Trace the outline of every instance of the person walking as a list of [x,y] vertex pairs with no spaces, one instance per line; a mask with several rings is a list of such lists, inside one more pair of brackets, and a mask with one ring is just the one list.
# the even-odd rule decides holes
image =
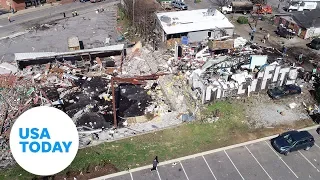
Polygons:
[[157,155],[153,161],[153,166],[151,170],[149,171],[157,170],[157,166],[159,162],[158,160],[158,156]]
[[266,38],[267,42],[269,40],[270,36],[269,32],[268,34],[267,32]]
[[252,42],[254,39],[254,35],[252,34],[251,33],[250,41]]
[[287,48],[286,46],[283,46],[283,52],[282,50],[283,56],[284,58],[286,56]]
[[9,23],[13,22],[12,21],[10,16],[9,14],[8,19]]
[[298,60],[299,58],[299,62],[302,62],[303,54],[304,53],[300,53]]

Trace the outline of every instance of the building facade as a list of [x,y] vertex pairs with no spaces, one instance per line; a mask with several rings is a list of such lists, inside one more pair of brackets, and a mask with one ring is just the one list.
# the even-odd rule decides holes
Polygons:
[[14,9],[14,11],[19,11],[25,9],[29,7],[35,6],[39,6],[43,4],[50,3],[60,2],[61,4],[70,3],[74,1],[75,0],[0,0],[0,6],[5,9],[9,10]]
[[303,39],[306,39],[315,37],[320,36],[320,9],[316,9],[308,12],[296,12],[291,15],[283,16],[277,16],[274,21],[275,25],[279,25],[282,24],[287,28],[294,30],[295,33],[296,31],[297,36]]

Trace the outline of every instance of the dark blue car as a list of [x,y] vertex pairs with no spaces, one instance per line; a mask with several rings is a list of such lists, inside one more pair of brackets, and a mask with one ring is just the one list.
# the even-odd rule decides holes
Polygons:
[[269,96],[273,99],[279,99],[286,96],[291,95],[297,94],[301,94],[301,92],[302,92],[300,87],[295,85],[284,85],[284,86],[273,88],[275,89],[269,89],[267,92]]
[[287,155],[291,152],[301,150],[301,149],[308,150],[313,146],[314,146],[314,137],[307,131],[289,131],[279,135],[278,137],[271,139],[271,143],[275,150],[281,154]]

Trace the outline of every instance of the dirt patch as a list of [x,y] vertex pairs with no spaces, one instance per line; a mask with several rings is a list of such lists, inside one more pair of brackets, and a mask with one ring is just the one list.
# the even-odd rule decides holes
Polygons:
[[34,180],[39,179],[43,179],[60,180],[65,178],[68,180],[74,180],[75,177],[78,180],[85,180],[102,176],[109,174],[115,173],[119,171],[115,166],[109,163],[105,163],[104,165],[98,165],[96,166],[92,165],[88,166],[86,170],[82,171],[69,171],[65,174],[59,174],[52,177],[48,177],[34,178]]

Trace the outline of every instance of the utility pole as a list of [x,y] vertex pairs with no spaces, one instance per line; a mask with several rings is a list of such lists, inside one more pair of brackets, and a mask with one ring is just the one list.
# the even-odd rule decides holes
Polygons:
[[133,18],[132,22],[133,20],[132,24],[133,22],[133,28],[135,24],[135,0],[133,0],[133,15],[132,20]]

